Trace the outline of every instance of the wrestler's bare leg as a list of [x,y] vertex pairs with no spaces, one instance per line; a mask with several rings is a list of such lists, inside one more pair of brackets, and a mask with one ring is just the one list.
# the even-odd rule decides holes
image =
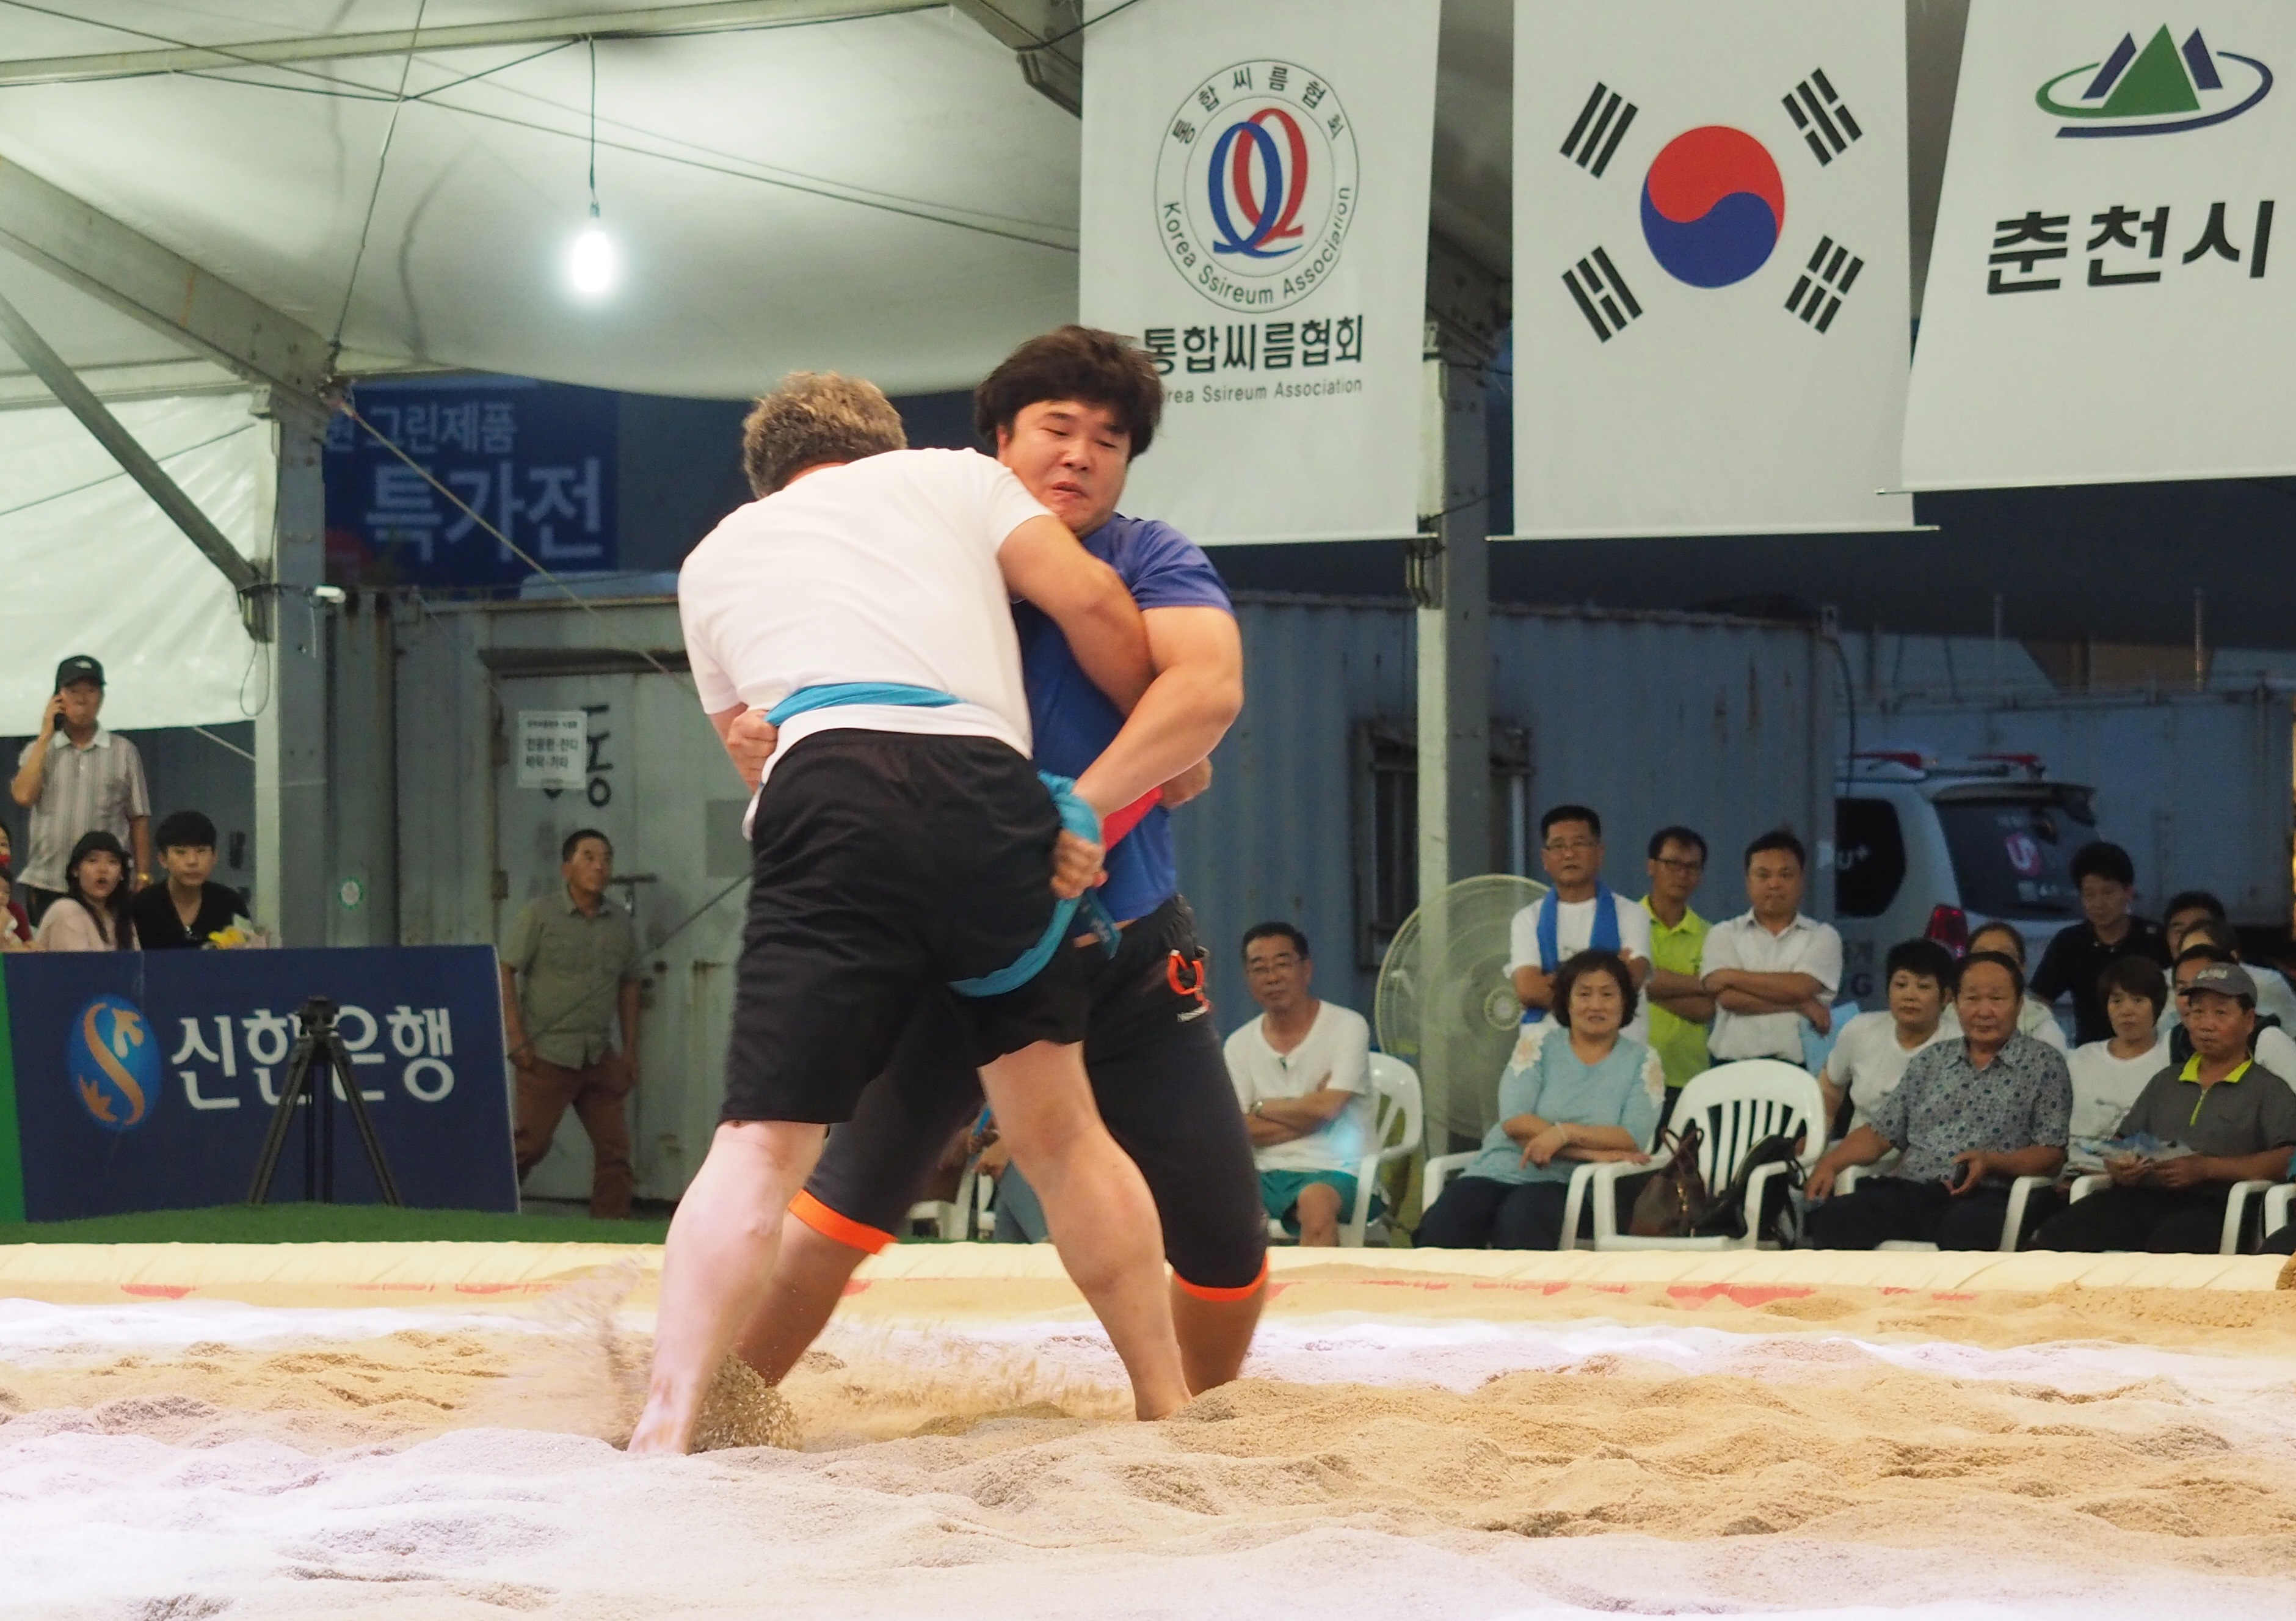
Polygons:
[[1079,1046],[1039,1042],[984,1066],[980,1078],[1004,1141],[1044,1207],[1048,1231],[1068,1272],[1100,1319],[1131,1379],[1138,1418],[1160,1419],[1186,1403],[1188,1391],[1168,1293],[1156,1210],[1137,1167],[1110,1136],[1093,1100]]
[[773,1274],[786,1208],[809,1176],[825,1140],[823,1125],[786,1122],[724,1122],[718,1128],[704,1164],[677,1206],[668,1237],[647,1402],[628,1446],[632,1453],[681,1453],[688,1449],[704,1397],[737,1334],[754,1316]]

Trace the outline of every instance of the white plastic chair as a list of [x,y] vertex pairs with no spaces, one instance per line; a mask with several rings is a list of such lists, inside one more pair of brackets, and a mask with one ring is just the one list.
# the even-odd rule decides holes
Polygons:
[[2262,1232],[2267,1236],[2276,1233],[2296,1217],[2296,1210],[2292,1210],[2292,1205],[2296,1205],[2296,1184],[2284,1181],[2273,1186],[2265,1195]]
[[964,1189],[960,1188],[958,1199],[951,1201],[923,1201],[912,1205],[905,1217],[905,1225],[912,1231],[919,1222],[931,1222],[938,1238],[947,1242],[963,1238]]
[[[1390,1055],[1375,1051],[1369,1055],[1369,1074],[1374,1101],[1368,1150],[1356,1165],[1357,1189],[1353,1206],[1340,1223],[1339,1242],[1344,1247],[1365,1247],[1370,1228],[1369,1207],[1386,1166],[1418,1154],[1423,1141],[1423,1098],[1420,1078],[1410,1065]],[[1268,1227],[1270,1241],[1291,1241],[1279,1219],[1270,1218]],[[1383,1237],[1390,1230],[1390,1212],[1378,1222]]]
[[[1746,1155],[1767,1135],[1806,1135],[1800,1163],[1805,1174],[1824,1150],[1824,1104],[1816,1079],[1804,1069],[1780,1060],[1757,1059],[1723,1065],[1702,1073],[1683,1087],[1671,1120],[1676,1130],[1694,1120],[1701,1127],[1700,1164],[1709,1189],[1718,1192],[1730,1182]],[[1763,1247],[1758,1222],[1767,1181],[1784,1172],[1783,1164],[1758,1168],[1747,1188],[1746,1237],[1647,1238],[1618,1232],[1615,1185],[1621,1178],[1646,1174],[1654,1165],[1607,1162],[1581,1164],[1574,1170],[1566,1199],[1561,1248],[1576,1249],[1582,1209],[1592,1197],[1595,1249],[1725,1250]],[[1432,1205],[1449,1179],[1479,1156],[1477,1151],[1431,1158],[1423,1176],[1423,1205]]]
[[998,1187],[997,1179],[980,1173],[977,1157],[969,1164],[959,1184],[953,1207],[957,1214],[955,1229],[948,1236],[980,1242],[992,1241],[996,1220],[994,1203]]
[[[2054,1177],[2023,1176],[2013,1180],[2001,1236],[1997,1246],[1997,1253],[2016,1253],[2032,1193],[2054,1185]],[[1853,1191],[1859,1181],[1870,1175],[1883,1174],[1875,1167],[1853,1166],[1845,1168],[1835,1179],[1835,1196],[1845,1196]],[[1909,1240],[1885,1240],[1876,1247],[1882,1251],[1912,1252],[1936,1252],[1939,1247],[1933,1242]]]
[[[2287,1206],[2286,1184],[2261,1180],[2246,1180],[2233,1185],[2228,1197],[2218,1254],[2234,1256],[2242,1253],[2242,1236],[2250,1199],[2260,1196],[2264,1198],[2265,1233],[2276,1230],[2272,1220],[2272,1200],[2276,1193],[2281,1197],[2283,1213]],[[2070,1201],[2076,1203],[2111,1186],[2110,1176],[2094,1173],[2077,1178],[2070,1186]]]

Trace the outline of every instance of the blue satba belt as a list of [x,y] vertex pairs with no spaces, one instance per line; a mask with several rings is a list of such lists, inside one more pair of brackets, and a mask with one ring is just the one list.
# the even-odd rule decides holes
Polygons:
[[[951,989],[972,999],[997,996],[1024,986],[1046,967],[1063,944],[1080,909],[1105,950],[1114,952],[1118,938],[1115,926],[1095,894],[1075,899],[1056,899],[1052,917],[1039,940],[1011,965],[984,976],[951,982]],[[778,728],[796,716],[821,709],[861,704],[937,708],[958,704],[958,697],[937,689],[893,683],[835,683],[813,686],[794,691],[767,712],[767,720]],[[1098,815],[1075,794],[1073,779],[1040,770],[1037,774],[1052,798],[1064,830],[1097,843],[1102,832]]]

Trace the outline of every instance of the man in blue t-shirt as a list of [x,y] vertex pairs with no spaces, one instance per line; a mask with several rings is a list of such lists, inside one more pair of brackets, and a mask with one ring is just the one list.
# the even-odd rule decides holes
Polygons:
[[[1089,679],[1054,622],[1027,603],[1014,608],[1038,766],[1073,778],[1092,768],[1108,780],[1160,786],[1108,824],[1103,906],[1123,927],[1116,955],[1095,962],[1085,1059],[1100,1114],[1154,1195],[1173,1272],[1173,1308],[1191,1389],[1200,1391],[1238,1374],[1264,1299],[1266,1232],[1254,1162],[1203,993],[1204,958],[1178,884],[1168,810],[1209,785],[1209,756],[1242,705],[1242,653],[1231,602],[1203,550],[1168,524],[1116,514],[1131,459],[1148,449],[1160,410],[1162,390],[1149,356],[1113,334],[1070,325],[1021,345],[976,391],[976,424],[1022,484],[1119,573],[1144,613],[1157,676],[1128,720]],[[919,1008],[888,1070],[869,1086],[850,1121],[833,1129],[814,1176],[791,1206],[767,1303],[739,1343],[740,1354],[769,1382],[778,1382],[823,1329],[859,1260],[888,1245],[953,1137],[977,1116],[982,1095],[942,1004]],[[772,748],[772,730],[755,719],[735,725],[736,758],[750,776]]]

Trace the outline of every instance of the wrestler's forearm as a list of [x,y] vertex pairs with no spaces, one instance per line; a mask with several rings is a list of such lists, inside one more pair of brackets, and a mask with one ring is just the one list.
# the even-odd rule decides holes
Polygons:
[[1078,794],[1103,812],[1126,805],[1208,758],[1240,712],[1243,697],[1241,644],[1234,618],[1220,607],[1152,608],[1143,616],[1158,673],[1117,736],[1078,779]]

